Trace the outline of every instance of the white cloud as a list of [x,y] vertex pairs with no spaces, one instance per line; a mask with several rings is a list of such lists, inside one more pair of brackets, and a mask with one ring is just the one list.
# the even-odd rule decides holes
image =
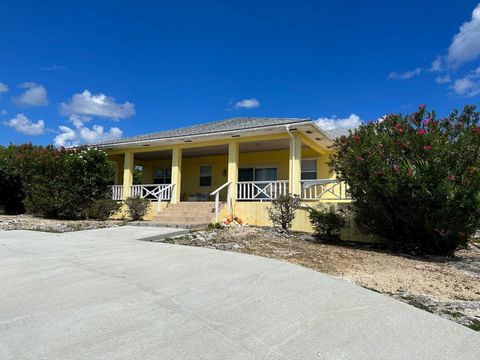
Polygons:
[[450,74],[446,74],[444,75],[440,75],[436,77],[435,81],[439,84],[443,84],[451,82],[451,79]]
[[458,33],[454,36],[453,40],[448,50],[447,59],[449,64],[455,67],[457,67],[464,63],[474,60],[480,56],[480,5],[479,3],[473,11],[471,20],[464,23],[461,26]]
[[120,138],[124,132],[117,127],[112,127],[107,131],[104,130],[103,126],[99,125],[94,125],[90,128],[85,126],[85,123],[91,121],[91,117],[84,117],[76,115],[72,115],[69,120],[73,124],[74,128],[66,126],[59,126],[60,133],[54,138],[54,142],[55,146],[59,147],[63,146],[68,147],[84,144],[92,144],[110,140],[114,140]]
[[480,67],[472,71],[464,77],[456,80],[453,85],[453,89],[455,93],[461,96],[469,97],[473,97],[480,94]]
[[61,113],[64,115],[69,116],[73,114],[91,116],[96,116],[116,120],[128,118],[135,114],[135,104],[128,102],[122,103],[116,103],[114,98],[101,93],[99,94],[92,94],[87,90],[85,90],[81,93],[74,94],[70,100],[66,103],[62,103],[60,107]]
[[330,118],[318,118],[315,122],[321,129],[326,130],[331,130],[341,128],[354,128],[360,126],[362,122],[359,116],[353,113],[348,116],[349,117],[343,118],[338,118],[334,116]]
[[248,99],[244,99],[240,101],[239,101],[232,107],[235,109],[250,109],[257,108],[260,106],[260,102],[256,99],[255,98],[252,98]]
[[443,69],[443,62],[441,57],[440,56],[436,56],[438,57],[433,61],[429,70],[429,71],[434,72],[441,72]]
[[44,106],[48,105],[47,92],[43,85],[38,85],[32,82],[26,82],[18,86],[21,88],[26,89],[21,95],[13,97],[12,100],[17,106]]
[[404,80],[409,79],[420,74],[422,72],[422,68],[417,68],[412,70],[411,70],[399,73],[400,72],[392,72],[388,74],[388,79],[399,80]]
[[4,122],[4,125],[11,127],[20,133],[27,135],[42,135],[45,131],[45,124],[43,120],[38,120],[36,123],[30,120],[23,114],[18,114],[13,118]]
[[1,82],[0,83],[0,94],[3,93],[7,92],[9,91],[9,87],[5,84]]

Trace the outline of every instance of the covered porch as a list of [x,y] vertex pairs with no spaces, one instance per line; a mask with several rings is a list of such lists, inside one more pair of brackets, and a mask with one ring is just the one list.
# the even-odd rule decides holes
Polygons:
[[329,151],[299,134],[290,136],[286,134],[267,139],[263,138],[250,140],[238,138],[218,143],[189,143],[156,149],[143,148],[135,149],[118,154],[109,155],[117,164],[115,183],[112,187],[112,199],[121,200],[131,196],[143,197],[158,203],[158,210],[162,209],[160,203],[201,202],[215,201],[217,205],[222,202],[227,205],[230,213],[234,213],[236,202],[268,202],[288,193],[299,196],[303,201],[326,201],[343,202],[348,201],[345,185],[337,180],[327,165],[329,155]]

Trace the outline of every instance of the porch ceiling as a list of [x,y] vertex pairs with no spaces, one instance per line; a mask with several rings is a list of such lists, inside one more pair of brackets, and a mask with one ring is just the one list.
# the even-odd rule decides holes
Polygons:
[[[284,150],[289,149],[289,139],[279,139],[275,140],[241,143],[238,150],[242,153],[262,151]],[[196,157],[214,155],[224,155],[228,154],[228,145],[224,145],[188,148],[183,150],[183,157]],[[138,159],[148,160],[171,159],[172,155],[172,150],[164,150],[162,151],[156,151],[140,153],[135,153],[135,158]],[[302,147],[308,147],[304,143]]]

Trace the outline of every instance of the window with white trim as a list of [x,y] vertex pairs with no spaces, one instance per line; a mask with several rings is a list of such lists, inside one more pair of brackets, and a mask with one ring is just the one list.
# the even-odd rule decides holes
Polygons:
[[203,165],[201,166],[200,167],[200,186],[211,186],[212,184],[212,166],[208,165]]
[[301,180],[309,180],[316,179],[317,177],[317,160],[315,159],[303,159],[305,160],[301,160]]

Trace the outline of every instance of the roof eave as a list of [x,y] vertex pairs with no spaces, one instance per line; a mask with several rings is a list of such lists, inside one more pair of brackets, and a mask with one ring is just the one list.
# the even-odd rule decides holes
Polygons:
[[223,134],[228,135],[242,133],[246,133],[261,129],[266,130],[285,129],[286,125],[293,126],[310,125],[314,125],[315,129],[320,131],[320,133],[328,139],[330,138],[315,125],[313,121],[309,120],[304,120],[285,124],[278,124],[252,128],[229,130],[217,132],[212,132],[195,135],[189,135],[163,138],[159,138],[140,140],[134,140],[115,143],[107,143],[94,145],[97,147],[102,148],[118,148],[124,146],[141,145],[145,145],[153,143],[167,143],[172,145],[185,143],[185,140],[200,139],[206,139],[223,135]]

